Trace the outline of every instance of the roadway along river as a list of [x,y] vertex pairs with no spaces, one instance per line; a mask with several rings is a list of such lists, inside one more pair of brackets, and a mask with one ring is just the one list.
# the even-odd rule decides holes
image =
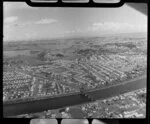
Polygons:
[[[70,94],[72,95],[57,97],[47,99],[43,99],[34,101],[18,103],[8,104],[3,104],[3,115],[4,117],[9,116],[15,116],[15,115],[31,113],[39,112],[51,109],[56,109],[65,107],[75,105],[81,104],[89,102],[89,99],[80,95],[81,94]],[[146,86],[146,79],[145,77],[137,80],[133,80],[126,83],[121,84],[113,86],[107,88],[94,91],[89,91],[88,94],[92,96],[96,99],[103,99],[117,95],[122,94],[127,92],[132,91],[143,88],[147,87]]]

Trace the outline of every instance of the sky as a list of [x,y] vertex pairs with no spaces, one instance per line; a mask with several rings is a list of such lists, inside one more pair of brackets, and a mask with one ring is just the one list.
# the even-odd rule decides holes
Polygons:
[[3,29],[4,41],[8,41],[15,40],[17,41],[35,39],[44,39],[72,37],[87,36],[100,36],[108,34],[128,33],[133,32],[146,32],[147,30],[147,16],[146,16],[130,7],[126,5],[121,6],[123,7],[115,8],[65,8],[55,7],[51,8],[47,7],[32,7],[28,6],[25,2],[4,2],[3,7],[4,5],[4,24]]

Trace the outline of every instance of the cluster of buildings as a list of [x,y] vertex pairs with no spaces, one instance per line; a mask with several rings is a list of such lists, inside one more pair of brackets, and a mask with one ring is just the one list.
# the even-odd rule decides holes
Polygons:
[[100,88],[104,86],[108,86],[113,84],[122,82],[128,79],[127,75],[126,74],[127,71],[133,73],[133,70],[131,70],[119,69],[126,65],[125,68],[128,68],[128,65],[133,67],[133,65],[137,59],[132,58],[135,60],[131,66],[131,60],[126,58],[127,57],[123,56],[117,54],[115,55],[93,55],[88,58],[84,57],[80,59],[76,59],[75,61],[61,60],[55,60],[54,64],[46,64],[35,66],[26,66],[26,68],[22,67],[22,69],[14,69],[10,71],[8,70],[3,72],[3,91],[4,101],[23,98],[22,99],[29,97],[32,97],[37,98],[35,97],[52,96],[63,95],[76,92],[80,92],[80,88],[83,87],[86,89],[93,89]]
[[14,71],[3,72],[3,101],[7,101],[17,99],[29,97],[31,94],[31,87],[32,77],[30,75],[20,72],[16,70],[12,70]]
[[75,92],[77,91],[71,87],[68,86],[62,83],[59,82],[61,81],[54,81],[53,79],[53,81],[45,79],[42,80],[39,80],[41,81],[37,80],[39,81],[38,90],[36,93],[35,97],[42,96],[56,96],[60,95],[64,94],[63,95]]

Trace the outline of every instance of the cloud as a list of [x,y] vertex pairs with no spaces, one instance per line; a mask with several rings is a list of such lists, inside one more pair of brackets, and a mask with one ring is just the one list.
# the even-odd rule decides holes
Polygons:
[[16,21],[10,23],[6,22],[8,23],[5,22],[4,26],[4,30],[11,30],[12,31],[19,28],[22,28],[35,24],[34,21],[20,22],[16,20]]
[[35,23],[32,21],[28,21],[26,22],[22,22],[13,24],[13,27],[17,27],[21,28],[25,27],[29,25],[33,25]]
[[105,30],[117,31],[118,30],[127,28],[132,29],[133,27],[133,25],[130,25],[126,23],[122,23],[112,22],[105,22],[103,23],[99,22],[97,23],[93,23],[92,28],[93,31],[102,30],[102,31]]
[[91,25],[93,26],[88,27],[88,31],[131,31],[129,30],[134,31],[146,31],[147,29],[147,25],[133,24],[126,23],[112,22],[103,22],[105,23],[100,22],[96,22]]
[[18,19],[18,17],[16,16],[12,16],[10,17],[6,17],[4,20],[5,23],[13,23],[17,21]]
[[79,29],[75,29],[69,30],[64,31],[64,34],[70,34],[79,33],[83,33],[85,31],[83,30],[82,30],[78,28]]
[[49,24],[53,23],[58,22],[57,20],[53,19],[42,19],[38,21],[37,20],[36,24]]

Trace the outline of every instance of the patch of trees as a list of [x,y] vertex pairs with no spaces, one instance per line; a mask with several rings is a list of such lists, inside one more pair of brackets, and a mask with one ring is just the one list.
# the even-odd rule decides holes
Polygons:
[[46,51],[41,51],[43,52],[40,52],[37,56],[39,60],[45,61],[46,57],[45,59]]
[[143,94],[139,94],[138,97],[144,99],[146,98],[146,93],[141,93]]
[[97,51],[98,50],[90,49],[83,49],[85,50],[82,49],[78,51],[77,50],[77,54],[83,55],[84,56],[88,56],[96,53]]
[[64,55],[60,53],[56,54],[57,57],[64,57]]

